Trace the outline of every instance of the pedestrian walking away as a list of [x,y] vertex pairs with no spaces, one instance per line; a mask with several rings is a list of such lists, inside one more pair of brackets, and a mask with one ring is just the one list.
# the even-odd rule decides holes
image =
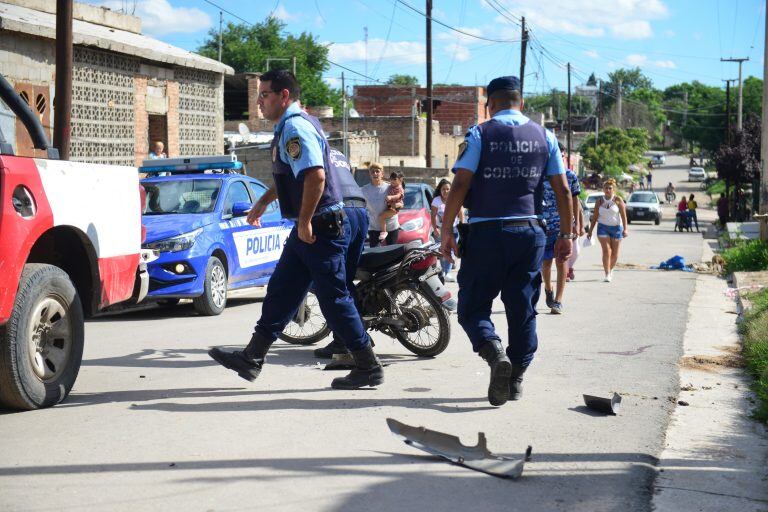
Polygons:
[[383,369],[375,354],[347,286],[345,263],[348,248],[345,233],[350,230],[350,222],[343,208],[341,185],[332,166],[330,148],[318,120],[304,112],[299,106],[300,87],[293,74],[285,70],[273,70],[261,75],[257,102],[265,118],[275,123],[275,134],[271,148],[274,184],[250,210],[246,221],[258,227],[268,205],[278,198],[283,217],[297,222],[284,243],[283,251],[269,282],[261,313],[250,341],[243,350],[229,352],[213,347],[208,354],[219,363],[250,382],[261,374],[269,347],[293,317],[312,284],[322,312],[331,329],[343,342],[354,358],[355,367],[348,376],[334,379],[331,385],[337,389],[354,389],[365,386],[374,386],[383,383]]
[[[440,235],[446,202],[451,188],[451,182],[446,179],[442,179],[436,187],[431,205],[431,219],[433,230],[433,236],[438,243],[441,240]],[[441,258],[441,264],[442,274],[445,282],[456,282],[455,278],[451,273],[453,266],[451,260],[445,258]],[[453,230],[454,236],[458,241],[458,226],[459,222],[465,222],[463,208],[461,208],[458,215],[454,221]]]
[[697,209],[698,205],[694,198],[694,194],[690,194],[687,205],[688,209],[688,213],[691,219],[695,224],[696,231],[699,232],[699,228],[697,214]]
[[[459,156],[452,170],[455,175],[447,200],[441,228],[441,251],[446,259],[452,260],[455,252],[463,259],[459,274],[458,321],[467,334],[475,351],[490,365],[491,373],[487,397],[492,405],[503,405],[508,399],[517,400],[521,397],[523,375],[533,360],[538,344],[535,307],[539,298],[541,282],[540,270],[546,238],[542,216],[542,200],[544,180],[549,179],[553,189],[561,218],[571,219],[573,215],[570,193],[566,182],[561,155],[555,135],[521,114],[523,104],[519,78],[509,76],[492,79],[487,88],[487,109],[492,119],[470,128],[459,148]],[[491,319],[491,305],[500,292],[504,304],[508,328],[508,345],[505,351]],[[463,204],[469,210],[469,233],[462,243],[462,252],[458,252],[452,224]],[[572,236],[570,224],[561,227],[554,249],[556,259],[565,260],[570,256]]]
[[597,226],[597,235],[602,251],[602,261],[605,274],[604,281],[611,282],[613,278],[613,271],[618,259],[621,240],[628,235],[626,211],[626,206],[623,200],[615,194],[616,182],[613,178],[606,180],[603,186],[604,196],[597,198],[590,224],[588,236],[591,238]]
[[[347,288],[357,304],[357,297],[354,283],[354,279],[367,236],[369,223],[366,205],[365,197],[355,180],[349,162],[343,154],[337,150],[331,148],[330,153],[331,168],[339,182],[341,195],[344,202],[344,210],[350,223],[350,229],[344,232],[346,246],[345,269]],[[314,350],[315,357],[322,358],[332,358],[334,354],[343,354],[349,351],[334,331],[332,340],[328,345]]]
[[[561,220],[558,212],[555,193],[548,181],[544,182],[542,215],[546,225],[546,232],[547,238],[543,257],[542,272],[546,304],[552,314],[563,314],[563,306],[562,302],[568,271],[568,261],[560,260],[555,261],[556,271],[556,288],[552,284],[551,273],[554,257],[554,248],[561,226]],[[578,178],[572,170],[566,168],[566,177],[569,188],[573,212],[580,211],[579,195],[581,191]],[[574,239],[578,239],[579,228],[575,217],[565,225],[571,227]],[[559,144],[561,154],[564,148]],[[573,249],[571,257],[577,250]]]
[[373,162],[369,167],[370,178],[371,182],[361,188],[366,199],[368,211],[369,223],[369,243],[370,247],[376,247],[382,243],[380,236],[382,232],[387,232],[383,242],[387,245],[391,245],[397,243],[400,230],[400,226],[397,215],[393,215],[387,218],[383,225],[381,222],[381,215],[388,209],[387,202],[387,197],[391,185],[383,180],[384,172],[384,168],[382,164]]

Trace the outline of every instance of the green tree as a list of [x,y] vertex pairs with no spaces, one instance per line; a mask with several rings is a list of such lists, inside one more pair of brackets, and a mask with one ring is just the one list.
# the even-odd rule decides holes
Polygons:
[[419,86],[418,78],[414,76],[408,75],[397,74],[390,76],[386,83],[390,85],[403,86]]
[[630,69],[620,68],[608,74],[608,80],[603,82],[603,107],[607,112],[616,102],[620,86],[622,97],[626,97],[631,96],[637,89],[653,89],[653,85],[651,79],[644,75],[639,67]]
[[750,76],[743,83],[743,115],[745,119],[751,114],[757,115],[758,117],[762,115],[762,104],[763,82],[761,79]]
[[[327,60],[328,48],[320,43],[314,35],[304,32],[297,36],[285,33],[285,23],[273,17],[268,17],[265,21],[251,25],[243,23],[227,23],[223,31],[222,61],[234,68],[235,72],[267,72],[266,65],[267,58],[273,59],[280,58],[288,60],[271,61],[270,69],[291,69],[292,65],[291,59],[296,58],[296,74],[302,89],[302,102],[309,106],[330,105],[340,112],[341,100],[341,91],[332,89],[322,78],[322,74],[330,67]],[[205,41],[198,49],[198,53],[215,60],[218,56],[218,31],[211,28]]]
[[[676,84],[665,89],[663,93],[664,106],[667,110],[667,116],[670,122],[670,131],[705,150],[712,152],[716,151],[725,139],[726,119],[725,91],[718,87],[708,86],[697,81],[689,83]],[[736,107],[734,90],[732,90],[731,98],[733,111],[735,120]],[[687,92],[687,105],[685,100]]]
[[596,171],[614,176],[626,171],[628,166],[639,161],[648,146],[648,132],[642,128],[632,128],[625,130],[615,127],[611,127],[600,131],[598,144],[595,145],[594,135],[588,136],[581,145],[580,151],[588,168]]
[[633,126],[644,127],[655,143],[660,143],[663,139],[663,127],[667,119],[666,113],[663,109],[663,95],[662,91],[652,88],[642,87],[634,90],[626,98],[630,101],[627,104],[629,110],[634,110],[631,117]]

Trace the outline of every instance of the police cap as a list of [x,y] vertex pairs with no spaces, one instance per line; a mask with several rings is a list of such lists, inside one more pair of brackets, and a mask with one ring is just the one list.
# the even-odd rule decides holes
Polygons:
[[506,76],[493,79],[488,85],[486,92],[487,96],[491,96],[495,92],[501,90],[515,90],[520,91],[520,82],[519,78],[512,76]]

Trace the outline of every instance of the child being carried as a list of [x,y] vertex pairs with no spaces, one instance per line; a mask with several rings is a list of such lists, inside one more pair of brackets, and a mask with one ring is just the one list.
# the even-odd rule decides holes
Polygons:
[[386,221],[397,214],[404,205],[403,201],[404,197],[404,174],[399,172],[392,172],[389,179],[390,185],[387,191],[386,200],[387,208],[379,215],[379,221],[382,228],[379,238],[382,242],[387,237],[386,227]]

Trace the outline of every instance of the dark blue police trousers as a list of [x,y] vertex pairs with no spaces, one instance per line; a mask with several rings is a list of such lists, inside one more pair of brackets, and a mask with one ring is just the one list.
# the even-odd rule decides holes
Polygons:
[[546,238],[544,231],[534,219],[529,225],[504,227],[501,221],[489,221],[473,223],[466,241],[458,277],[458,321],[467,334],[476,353],[489,340],[502,340],[497,334],[491,318],[492,303],[500,293],[505,308],[508,327],[508,342],[507,353],[512,363],[527,366],[532,360],[538,344],[536,330],[536,309],[541,287],[541,267]]
[[312,245],[299,240],[297,227],[291,231],[267,288],[262,310],[262,315],[255,328],[256,332],[273,342],[294,317],[311,284],[318,299],[320,308],[331,330],[336,333],[350,351],[358,351],[370,342],[347,286],[346,265],[347,250],[346,237],[350,230],[349,219],[345,216],[343,224],[344,235],[334,238],[315,232],[316,240]]
[[350,228],[345,234],[345,242],[347,247],[345,269],[346,273],[347,287],[354,298],[354,286],[353,282],[355,275],[368,233],[369,221],[366,207],[345,207],[344,210],[349,220]]

